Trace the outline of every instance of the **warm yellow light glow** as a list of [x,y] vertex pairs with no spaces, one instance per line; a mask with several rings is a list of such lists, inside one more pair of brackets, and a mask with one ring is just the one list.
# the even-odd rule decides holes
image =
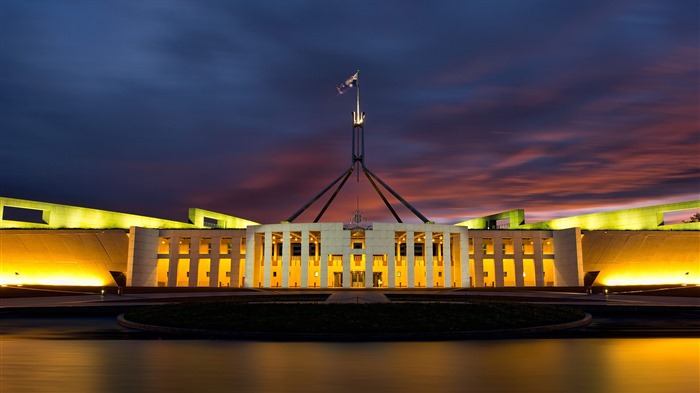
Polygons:
[[604,285],[613,286],[638,285],[660,285],[677,284],[700,285],[700,280],[693,281],[671,276],[666,277],[652,276],[622,276],[618,277],[611,277],[600,282]]
[[0,286],[13,285],[17,286],[26,285],[54,285],[61,286],[112,286],[117,284],[112,279],[108,280],[104,277],[92,276],[84,274],[60,274],[52,275],[39,272],[30,275],[16,274],[9,274],[4,272],[0,274]]
[[684,285],[700,285],[700,267],[689,263],[685,264],[681,263],[672,265],[652,264],[637,264],[625,263],[611,266],[600,273],[595,282],[596,285],[616,286],[633,285],[664,285],[671,284],[675,285],[679,284]]

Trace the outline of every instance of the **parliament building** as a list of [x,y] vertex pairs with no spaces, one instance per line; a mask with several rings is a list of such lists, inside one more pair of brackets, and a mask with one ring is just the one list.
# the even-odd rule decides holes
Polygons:
[[225,214],[194,208],[189,210],[188,220],[182,222],[73,206],[0,197],[0,285],[62,285],[168,287],[316,288],[455,288],[480,287],[553,287],[684,284],[700,285],[700,222],[665,223],[665,215],[673,212],[700,210],[700,200],[597,213],[526,224],[524,210],[513,210],[449,225],[426,223],[294,223],[262,224]]

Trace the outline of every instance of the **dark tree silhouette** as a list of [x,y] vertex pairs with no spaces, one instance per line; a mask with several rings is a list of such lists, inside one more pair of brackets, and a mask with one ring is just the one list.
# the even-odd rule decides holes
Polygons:
[[697,212],[688,219],[690,220],[684,220],[683,222],[685,223],[700,222],[700,212]]

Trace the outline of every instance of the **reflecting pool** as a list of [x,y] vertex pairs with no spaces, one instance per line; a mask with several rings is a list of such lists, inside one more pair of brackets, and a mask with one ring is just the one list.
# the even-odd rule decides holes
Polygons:
[[11,329],[0,336],[1,392],[306,392],[596,392],[698,392],[700,388],[700,338],[606,339],[537,339],[436,342],[340,343],[181,340],[63,339],[59,336],[44,335]]

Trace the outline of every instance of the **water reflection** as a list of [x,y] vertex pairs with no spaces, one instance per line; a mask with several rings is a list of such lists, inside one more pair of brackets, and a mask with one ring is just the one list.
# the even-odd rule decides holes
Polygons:
[[90,340],[27,340],[4,334],[0,343],[1,384],[3,392],[51,391],[56,392],[191,392],[195,391],[318,392],[586,392],[697,392],[700,385],[700,339],[593,339],[463,341],[459,342],[379,343],[277,343],[228,341]]

